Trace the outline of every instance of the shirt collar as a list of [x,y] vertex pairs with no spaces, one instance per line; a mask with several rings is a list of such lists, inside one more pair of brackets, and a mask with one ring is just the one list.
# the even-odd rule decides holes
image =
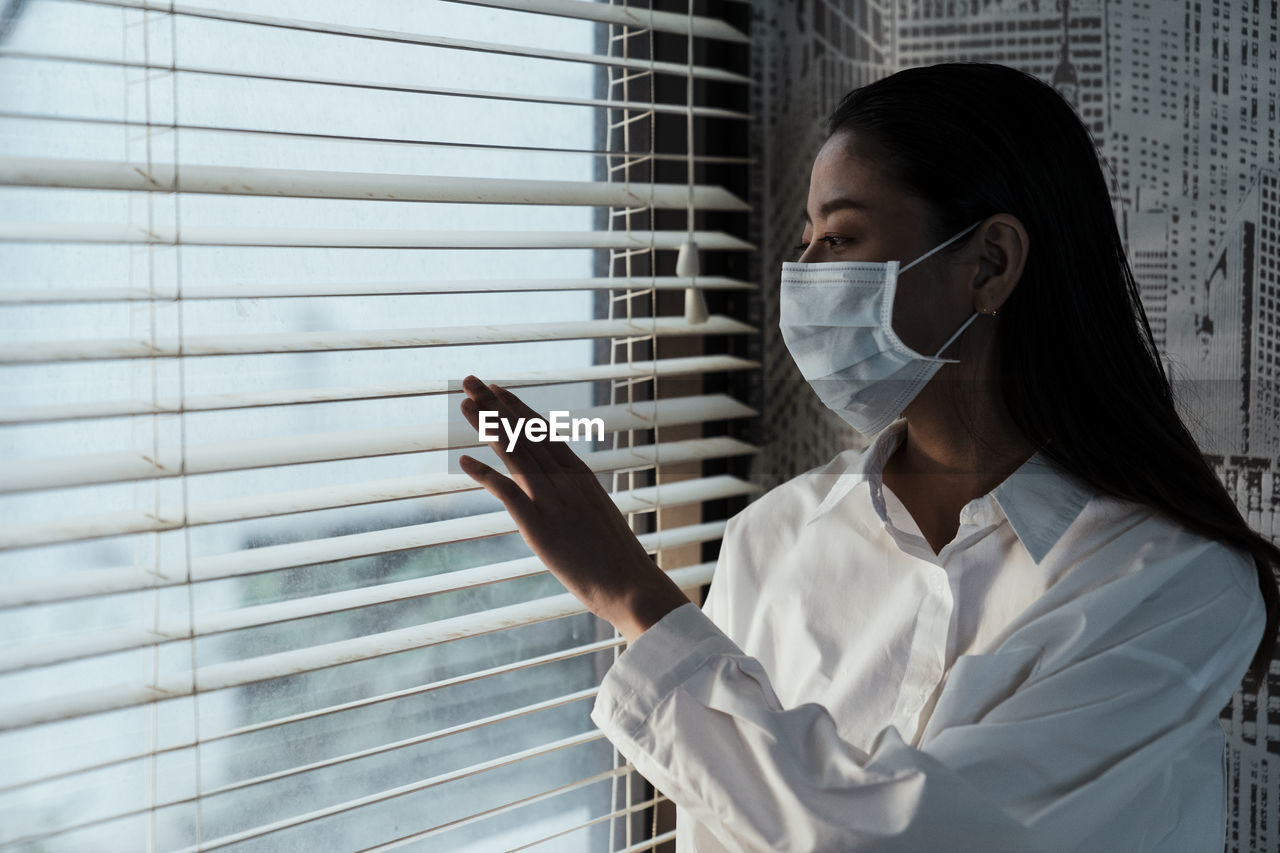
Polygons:
[[[1039,563],[1079,514],[1096,492],[1086,483],[1062,469],[1041,452],[1037,451],[991,491],[990,495],[1008,520],[1014,532],[1035,562]],[[900,418],[878,433],[865,451],[847,450],[839,455],[824,473],[829,476],[834,474],[836,481],[823,498],[806,516],[805,525],[810,524],[839,504],[855,488],[864,483],[870,487],[868,497],[882,521],[886,518],[883,497],[879,485],[884,464],[905,438],[906,419]]]

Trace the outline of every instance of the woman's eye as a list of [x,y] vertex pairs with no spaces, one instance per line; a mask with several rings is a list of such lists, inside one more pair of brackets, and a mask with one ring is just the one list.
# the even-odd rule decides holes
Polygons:
[[[827,243],[827,247],[836,248],[852,242],[851,238],[838,236],[838,234],[827,234],[827,236],[818,238],[818,243]],[[796,245],[791,247],[791,251],[795,253],[796,260],[800,260],[800,256],[804,254],[806,248],[809,248],[809,243],[796,243]]]
[[[845,243],[850,242],[849,238],[842,237],[835,235],[828,235],[823,237],[817,238],[820,242],[826,242],[829,247],[834,247]],[[810,243],[800,243],[793,247],[792,251],[796,253],[798,258],[808,247]]]

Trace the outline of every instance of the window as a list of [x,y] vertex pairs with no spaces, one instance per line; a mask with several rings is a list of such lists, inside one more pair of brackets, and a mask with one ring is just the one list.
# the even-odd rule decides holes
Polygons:
[[[501,466],[457,412],[463,375],[507,384],[537,409],[604,418],[606,440],[576,443],[657,559],[693,597],[708,582],[725,516],[700,510],[746,499],[757,487],[724,472],[756,449],[733,436],[756,412],[727,391],[759,365],[741,357],[749,292],[746,194],[720,185],[745,176],[746,76],[709,60],[745,50],[746,5],[734,24],[681,4],[669,12],[576,0],[501,2],[272,3],[214,0],[191,7],[143,0],[37,0],[16,6],[0,47],[0,253],[6,273],[0,287],[0,447],[0,841],[43,850],[648,849],[636,821],[656,799],[588,720],[595,689],[622,642],[610,626],[585,611],[532,555],[501,506],[456,466],[462,451]],[[674,274],[691,207],[702,269]],[[712,308],[705,323],[680,311],[692,282]]]

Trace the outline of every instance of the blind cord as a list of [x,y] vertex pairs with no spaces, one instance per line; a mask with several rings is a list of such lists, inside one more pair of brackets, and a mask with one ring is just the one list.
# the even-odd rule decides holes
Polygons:
[[189,484],[187,472],[187,360],[185,352],[185,304],[183,300],[181,193],[181,164],[178,129],[179,107],[177,64],[177,36],[174,0],[170,0],[170,77],[172,89],[171,126],[173,145],[174,251],[177,312],[179,404],[178,408],[180,465],[179,474],[182,514],[183,548],[187,579],[187,594],[193,726],[193,788],[195,796],[195,840],[197,849],[203,848],[203,808],[201,760],[200,709],[201,692],[198,685],[197,637],[194,616],[195,609],[192,558],[191,527],[189,523]]
[[[159,712],[156,701],[152,701],[148,707],[149,739],[147,839],[151,850],[157,850],[157,818],[159,761],[156,751],[158,744]],[[152,631],[158,631],[161,623],[159,584],[161,569],[161,535],[158,531],[152,538],[154,566],[150,599]],[[144,121],[147,129],[143,137],[146,169],[150,173],[153,165],[151,97],[151,74],[145,73],[142,80]],[[140,24],[144,62],[150,65],[150,10],[142,10],[140,16]],[[147,261],[146,273],[148,291],[154,296],[156,283],[154,245],[148,244],[143,247]],[[154,347],[157,336],[156,300],[150,299],[147,305],[149,339]],[[151,357],[145,366],[149,370],[152,405],[158,401],[158,380],[156,360]],[[159,451],[158,418],[153,416],[149,420],[152,458],[158,458]],[[148,192],[145,203],[146,230],[154,234],[154,195]],[[159,683],[160,649],[158,645],[151,648],[151,677],[153,685]],[[129,11],[122,9],[122,58],[128,54]],[[158,516],[160,512],[160,484],[150,483],[152,511]],[[126,84],[126,112],[128,108],[128,68],[121,68]],[[130,274],[132,283],[134,252],[130,251]],[[131,384],[136,381],[138,371],[131,371]],[[125,130],[126,154],[129,146],[129,135]],[[144,484],[136,484],[134,490],[136,495]],[[131,311],[131,330],[134,315]]]
[[687,205],[687,236],[678,253],[676,268],[676,274],[681,277],[688,277],[691,281],[685,292],[685,321],[691,324],[702,324],[708,320],[708,312],[704,296],[695,283],[699,270],[699,260],[697,244],[695,238],[694,171],[694,126],[693,107],[694,95],[693,72],[694,42],[694,0],[689,0],[688,9],[686,79],[686,143],[688,200]]

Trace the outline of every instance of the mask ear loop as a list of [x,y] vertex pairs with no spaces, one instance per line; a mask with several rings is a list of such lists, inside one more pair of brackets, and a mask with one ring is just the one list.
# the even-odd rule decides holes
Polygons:
[[959,363],[960,359],[943,359],[939,358],[941,352],[945,351],[950,344],[969,326],[978,315],[978,312],[974,312],[959,328],[938,350],[934,358],[945,363]]
[[[978,220],[952,237],[930,250],[899,270],[899,274],[924,260],[934,253],[940,250],[979,225],[984,220]],[[978,313],[974,312],[938,350],[933,358],[944,363],[959,363],[960,359],[940,359],[940,355],[977,317]]]
[[968,232],[980,224],[984,220],[979,220],[947,240],[927,252],[903,267],[899,268],[899,274],[924,260],[934,253],[940,250]]

